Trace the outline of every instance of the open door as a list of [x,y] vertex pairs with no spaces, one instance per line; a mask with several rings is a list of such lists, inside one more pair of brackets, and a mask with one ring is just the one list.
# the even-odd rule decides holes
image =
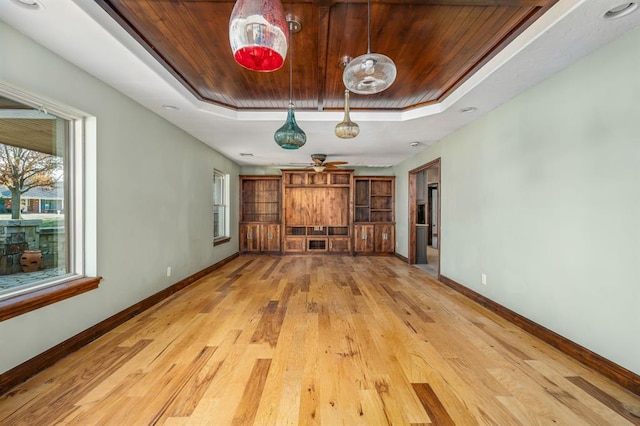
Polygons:
[[409,172],[409,201],[410,205],[409,212],[410,217],[409,244],[409,263],[417,265],[435,277],[439,277],[440,267],[440,249],[441,245],[440,224],[440,199],[441,195],[440,168],[440,158],[421,166]]

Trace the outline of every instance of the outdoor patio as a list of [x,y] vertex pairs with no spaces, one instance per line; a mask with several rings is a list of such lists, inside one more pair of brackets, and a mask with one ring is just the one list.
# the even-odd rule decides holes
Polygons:
[[0,290],[4,290],[29,284],[34,282],[57,277],[65,274],[65,267],[58,267],[27,273],[17,273],[9,275],[0,276]]

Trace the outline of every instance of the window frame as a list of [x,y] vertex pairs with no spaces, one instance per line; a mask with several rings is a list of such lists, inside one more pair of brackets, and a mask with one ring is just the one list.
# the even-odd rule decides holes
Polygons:
[[[219,170],[214,169],[213,174],[213,189],[212,193],[213,197],[213,233],[212,231],[214,247],[216,246],[230,241],[230,229],[229,206],[229,175]],[[218,208],[222,207],[223,217],[223,223],[222,225],[223,231],[222,235],[216,236],[215,215]],[[220,197],[223,204],[216,204],[216,177],[218,177],[221,181],[222,196]]]
[[[95,164],[95,152],[86,152],[88,139],[95,143],[95,118],[79,111],[27,93],[0,82],[0,95],[49,113],[67,121],[67,133],[65,137],[65,217],[67,248],[67,274],[49,280],[45,280],[19,287],[12,291],[0,295],[0,322],[5,320],[83,293],[98,287],[101,278],[86,276],[90,273],[95,274],[96,259],[89,260],[89,256],[95,255],[95,241],[92,242],[93,249],[87,243],[87,227],[86,180],[87,176],[86,171],[87,163]],[[96,229],[93,223],[90,229]],[[92,197],[95,203],[95,193]]]

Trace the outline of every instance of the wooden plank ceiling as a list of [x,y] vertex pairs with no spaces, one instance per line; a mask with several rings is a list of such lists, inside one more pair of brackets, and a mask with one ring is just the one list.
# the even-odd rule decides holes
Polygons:
[[[397,79],[389,89],[376,95],[351,95],[351,109],[401,111],[438,102],[467,79],[558,0],[371,0],[371,51],[389,56],[397,64]],[[288,61],[280,70],[269,73],[252,72],[236,64],[232,56],[228,35],[228,25],[234,2],[221,0],[95,0],[199,99],[238,110],[261,110],[286,109],[289,97]],[[367,0],[320,0],[290,1],[284,0],[284,11],[298,17],[302,24],[302,31],[294,35],[294,101],[298,110],[332,110],[344,108],[344,89],[340,59],[346,55],[354,58],[367,52]]]

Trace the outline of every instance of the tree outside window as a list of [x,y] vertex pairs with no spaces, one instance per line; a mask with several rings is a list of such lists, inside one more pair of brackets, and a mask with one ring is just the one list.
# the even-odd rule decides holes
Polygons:
[[2,145],[0,147],[0,184],[6,187],[11,194],[10,202],[5,204],[6,208],[11,210],[11,219],[19,219],[22,208],[21,201],[22,195],[35,188],[42,188],[53,190],[56,184],[62,178],[62,159],[56,156],[15,146]]
[[71,143],[71,121],[30,105],[0,95],[0,208],[0,298],[9,297],[17,291],[23,292],[74,274],[75,267],[70,247],[73,235],[69,226],[69,209],[71,197],[67,190],[65,175],[73,166],[66,164]]

